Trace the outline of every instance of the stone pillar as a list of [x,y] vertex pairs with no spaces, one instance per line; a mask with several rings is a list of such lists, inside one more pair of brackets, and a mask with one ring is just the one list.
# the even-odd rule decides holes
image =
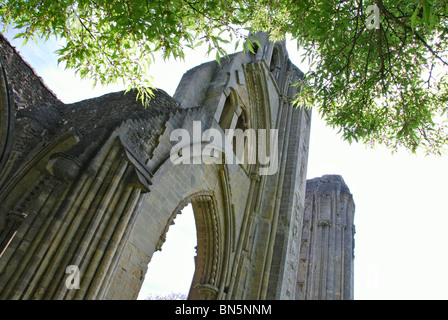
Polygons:
[[299,265],[296,299],[301,300],[348,300],[353,299],[353,283],[354,235],[355,231],[354,222],[354,213],[355,207],[352,195],[341,176],[337,175],[325,175],[322,177],[309,180],[307,182]]

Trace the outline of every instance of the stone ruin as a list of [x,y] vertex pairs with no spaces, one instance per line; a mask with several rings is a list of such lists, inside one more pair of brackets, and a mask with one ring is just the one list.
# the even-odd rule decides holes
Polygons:
[[[158,89],[146,109],[137,101],[135,92],[118,92],[65,105],[43,82],[4,37],[0,39],[0,299],[136,299],[153,253],[162,247],[169,227],[183,207],[192,203],[197,231],[197,251],[195,270],[188,299],[353,299],[354,204],[352,195],[340,176],[330,175],[306,181],[311,115],[310,109],[295,109],[291,102],[299,87],[290,86],[303,77],[303,73],[290,62],[284,42],[270,42],[265,34],[260,34],[260,44],[255,53],[235,53],[224,59],[205,63],[185,73],[173,97]],[[278,154],[278,171],[260,175],[265,164],[228,162],[233,151],[227,149],[215,155],[215,162],[172,163],[170,155],[177,141],[171,141],[175,129],[194,130],[194,123],[199,123],[203,130],[213,129],[224,134],[229,129],[277,131],[277,139],[264,141],[263,147]],[[69,287],[67,271],[71,266],[79,270],[79,288]],[[208,142],[201,138],[190,145],[202,147]]]

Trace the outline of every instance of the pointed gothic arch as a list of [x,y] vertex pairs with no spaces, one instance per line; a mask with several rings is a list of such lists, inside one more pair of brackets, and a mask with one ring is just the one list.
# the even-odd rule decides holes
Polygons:
[[277,44],[275,44],[273,48],[269,66],[269,70],[272,74],[276,82],[278,83],[282,66],[284,62],[283,59],[283,51],[281,46]]
[[215,197],[212,192],[203,191],[205,192],[197,192],[183,199],[176,208],[168,220],[155,250],[161,250],[162,246],[170,227],[173,223],[176,217],[187,204],[191,203],[195,220],[197,244],[196,248],[195,267],[191,285],[187,299],[196,300],[212,300],[216,299],[219,291],[219,284],[222,277],[220,272],[223,266],[223,252],[224,248],[223,241],[225,232],[221,225]]

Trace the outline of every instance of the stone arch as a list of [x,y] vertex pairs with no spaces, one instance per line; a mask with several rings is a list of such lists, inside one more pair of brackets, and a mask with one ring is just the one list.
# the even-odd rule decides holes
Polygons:
[[226,165],[214,164],[174,164],[169,160],[164,162],[154,174],[152,182],[151,191],[146,195],[133,228],[129,233],[129,238],[121,253],[120,260],[103,298],[108,299],[134,299],[138,294],[151,259],[154,252],[161,249],[170,225],[182,208],[191,202],[195,217],[197,233],[197,258],[196,268],[190,292],[189,299],[218,299],[222,296],[229,278],[225,271],[229,262],[230,250],[234,247],[232,243],[234,222],[231,216],[231,200],[229,180],[227,173]]
[[246,108],[242,106],[241,108],[241,112],[238,117],[235,128],[244,130],[249,128],[251,127],[250,122],[249,113]]
[[283,64],[283,58],[282,47],[277,43],[276,43],[273,48],[269,66],[269,70],[277,83],[279,80],[280,73],[282,64]]
[[189,295],[189,299],[216,299],[219,288],[218,289],[221,268],[223,247],[222,243],[222,231],[220,227],[219,219],[217,209],[216,200],[212,194],[205,193],[201,193],[195,195],[192,201],[193,210],[197,227],[197,248],[196,267]]
[[159,242],[156,247],[156,250],[161,250],[164,241],[169,230],[170,226],[174,224],[174,220],[184,207],[191,203],[193,208],[194,217],[196,225],[197,253],[195,259],[195,270],[187,299],[197,300],[202,299],[216,299],[218,291],[216,285],[219,281],[219,272],[221,268],[223,244],[222,243],[222,231],[219,220],[215,195],[210,192],[205,191],[203,192],[197,192],[180,201],[180,202],[170,217],[166,226],[163,231]]
[[239,107],[238,95],[237,94],[233,88],[230,88],[227,96],[224,102],[219,120],[220,125],[223,130],[231,128],[236,124],[235,121],[235,114],[237,111]]
[[[220,99],[225,102],[217,107],[217,113],[220,112],[219,120],[219,124],[221,128],[227,136],[226,129],[235,130],[243,131],[243,134],[247,134],[246,129],[255,129],[253,119],[251,118],[252,114],[249,108],[245,105],[244,101],[240,95],[241,91],[238,90],[231,86],[228,86],[221,95],[226,99]],[[237,148],[237,142],[236,131],[233,131],[234,134],[233,139],[233,152],[235,155],[240,154],[241,157],[244,152],[244,159],[248,158],[249,149],[247,143],[244,143],[244,148]],[[248,166],[246,162],[246,171]],[[238,161],[241,159],[238,156]]]
[[249,112],[246,113],[251,128],[256,129],[268,129],[272,127],[271,116],[271,109],[273,105],[269,98],[269,91],[268,80],[269,76],[265,72],[265,64],[258,62],[247,65],[246,73],[248,74],[247,81],[247,87],[249,95]]
[[249,94],[249,98],[250,118],[251,128],[255,129],[257,133],[257,166],[250,166],[249,171],[253,169],[257,170],[256,174],[265,172],[266,163],[260,163],[260,153],[267,156],[268,155],[277,153],[277,146],[278,142],[273,142],[278,137],[273,135],[275,130],[281,129],[277,121],[280,107],[279,100],[279,96],[277,95],[278,89],[275,85],[266,63],[264,61],[252,63],[246,66],[247,82],[247,86]]

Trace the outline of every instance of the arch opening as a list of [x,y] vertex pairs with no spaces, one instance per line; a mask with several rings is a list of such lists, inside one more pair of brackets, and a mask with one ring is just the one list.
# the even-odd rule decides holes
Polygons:
[[[220,242],[220,225],[214,195],[208,192],[198,192],[184,199],[170,217],[157,245],[156,250],[163,250],[154,253],[148,267],[142,287],[137,299],[145,299],[145,295],[149,293],[157,299],[169,299],[172,293],[182,292],[183,299],[196,300],[217,300],[221,278],[222,246]],[[183,218],[179,218],[179,213],[182,212],[181,216],[188,212],[189,219],[188,237],[195,235],[196,245],[190,241],[189,249],[196,249],[186,256],[179,257],[189,250],[180,246],[188,242],[182,236],[176,237],[167,233],[176,227]],[[172,245],[181,251],[173,250],[175,252],[165,257],[168,261],[154,263],[168,251]],[[165,287],[161,294],[153,293],[148,290],[157,286],[149,284],[153,280],[157,282],[159,287]],[[186,263],[190,264],[186,278],[173,280],[174,275],[178,275],[187,270]],[[152,270],[153,266],[159,268],[158,274]],[[170,240],[170,246],[166,245]],[[183,281],[182,290],[180,285]]]
[[139,300],[145,299],[152,300],[186,300],[188,297],[195,269],[196,252],[197,244],[196,225],[192,205],[191,203],[184,207],[170,224],[172,224],[165,236],[166,240],[160,251],[156,251],[153,255],[148,267],[143,283],[138,296]]
[[278,81],[280,73],[281,63],[282,63],[281,58],[281,50],[276,46],[274,46],[272,55],[270,63],[270,71],[274,77],[275,81]]
[[223,108],[220,119],[219,124],[223,129],[227,129],[230,128],[233,119],[234,111],[234,103],[233,103],[231,95],[229,95],[226,99]]

